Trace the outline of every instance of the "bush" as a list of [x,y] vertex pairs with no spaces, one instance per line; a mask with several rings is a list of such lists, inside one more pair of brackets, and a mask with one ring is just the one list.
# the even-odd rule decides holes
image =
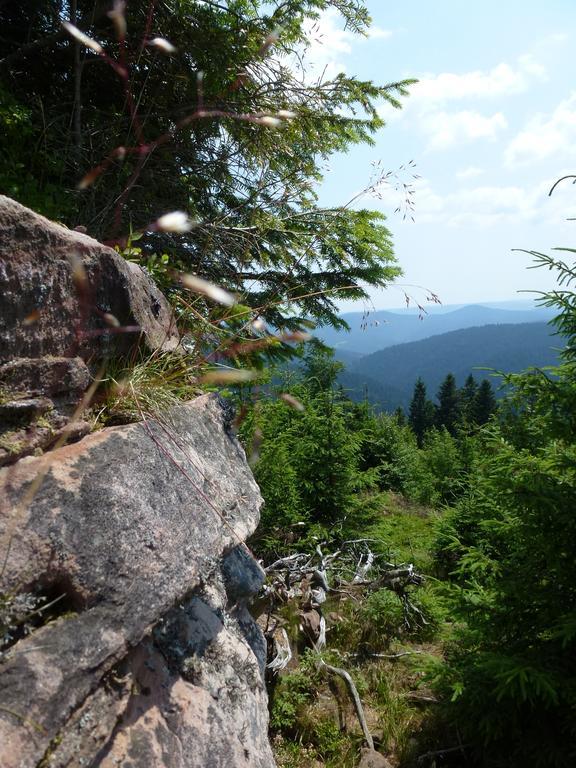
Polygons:
[[306,706],[314,699],[315,691],[311,676],[300,671],[281,676],[274,692],[270,714],[270,725],[273,731],[281,732],[285,736],[296,739],[301,737],[303,728],[302,719]]
[[[455,583],[452,611],[466,624],[459,631],[459,642],[450,649],[440,685],[450,692],[449,714],[458,724],[465,740],[472,742],[484,766],[536,766],[559,768],[576,763],[576,514],[576,319],[576,295],[567,291],[557,291],[548,298],[562,310],[557,323],[569,336],[561,365],[546,372],[529,372],[508,377],[513,388],[503,410],[504,422],[484,433],[483,447],[471,479],[471,487],[441,526],[438,541],[438,557],[442,566],[452,571]],[[561,284],[576,280],[576,270],[550,259],[544,262],[559,269]]]

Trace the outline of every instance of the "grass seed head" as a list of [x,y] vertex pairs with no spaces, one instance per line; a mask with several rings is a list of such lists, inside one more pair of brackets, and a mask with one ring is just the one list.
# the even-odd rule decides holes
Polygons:
[[189,232],[193,228],[194,224],[187,214],[182,211],[173,211],[162,216],[155,221],[155,228],[161,231],[181,234]]
[[304,405],[295,397],[288,393],[281,393],[280,398],[296,411],[303,412],[305,409]]
[[244,369],[227,369],[219,368],[205,373],[200,379],[200,383],[205,384],[233,384],[247,382],[252,380],[257,377],[258,372],[254,370]]
[[277,128],[282,124],[282,120],[280,118],[269,115],[265,115],[261,117],[256,117],[252,120],[257,124],[273,128]]
[[102,46],[96,41],[86,35],[73,25],[65,20],[62,24],[66,31],[74,38],[85,46],[91,49],[98,54],[103,54],[104,52]]
[[177,49],[174,45],[164,38],[156,37],[147,42],[147,46],[156,48],[163,53],[168,55],[172,55],[176,53]]
[[124,0],[114,0],[113,8],[109,11],[107,13],[108,18],[110,18],[114,25],[116,31],[117,39],[121,41],[125,40],[127,31],[127,26],[125,14],[125,8],[126,4]]
[[180,283],[186,288],[192,291],[206,296],[216,302],[228,306],[233,306],[236,302],[234,296],[222,288],[195,275],[187,274],[180,275]]

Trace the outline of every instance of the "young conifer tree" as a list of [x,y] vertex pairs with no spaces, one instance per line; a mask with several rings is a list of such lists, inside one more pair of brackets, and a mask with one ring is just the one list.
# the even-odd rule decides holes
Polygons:
[[460,413],[460,402],[459,395],[454,375],[449,372],[441,385],[437,394],[438,405],[435,416],[435,425],[439,427],[445,427],[450,434],[455,435]]
[[478,385],[473,375],[471,373],[467,378],[464,385],[459,391],[460,409],[460,417],[463,424],[468,427],[474,424],[476,420],[475,403],[478,390]]
[[492,386],[489,380],[483,379],[478,388],[473,405],[474,420],[480,425],[486,424],[497,409],[497,403]]
[[[336,75],[310,71],[306,64],[307,28],[324,10],[335,9],[350,32],[364,36],[371,22],[363,0],[230,0],[222,4],[197,0],[125,3],[96,0],[32,0],[25,2],[0,2],[0,26],[3,32],[0,66],[0,189],[21,202],[72,227],[82,224],[92,236],[111,241],[146,227],[168,211],[184,210],[195,226],[177,236],[157,229],[138,244],[146,251],[167,252],[172,267],[196,273],[233,292],[277,328],[296,328],[306,318],[343,327],[336,301],[367,297],[367,286],[385,286],[400,273],[394,264],[391,239],[382,214],[357,206],[324,207],[315,193],[328,157],[358,144],[372,144],[374,133],[382,127],[381,102],[398,107],[410,81],[379,85],[342,72]],[[90,38],[79,38],[74,27]]]
[[432,426],[432,410],[430,401],[428,401],[426,393],[426,387],[421,378],[418,378],[415,385],[412,399],[409,408],[409,413],[408,422],[416,437],[418,448],[422,447],[426,431]]

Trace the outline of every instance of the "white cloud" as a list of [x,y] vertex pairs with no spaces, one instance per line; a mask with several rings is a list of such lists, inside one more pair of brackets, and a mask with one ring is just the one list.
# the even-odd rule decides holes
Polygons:
[[[573,215],[574,207],[571,189],[558,187],[552,198],[547,195],[555,179],[547,180],[532,187],[524,187],[513,185],[502,186],[488,184],[466,189],[459,188],[442,195],[435,190],[428,179],[420,179],[415,184],[415,217],[416,225],[430,223],[457,228],[487,229],[500,224],[508,225],[531,222],[546,223],[557,226]],[[386,212],[399,205],[399,192],[390,188],[382,190],[380,198]]]
[[412,89],[412,98],[416,101],[437,104],[451,101],[467,99],[490,98],[527,91],[534,80],[542,80],[546,78],[546,69],[530,55],[519,56],[515,67],[503,61],[488,71],[478,70],[460,74],[450,73],[443,73],[436,75],[424,75]]
[[368,39],[386,39],[390,38],[393,34],[391,30],[384,29],[376,26],[371,26],[368,31]]
[[466,110],[458,112],[447,112],[443,111],[431,112],[424,117],[422,123],[423,132],[429,136],[428,150],[439,150],[446,149],[456,144],[460,144],[479,139],[485,139],[494,140],[500,131],[507,128],[508,123],[503,114],[499,112],[491,116],[485,116],[475,111]]
[[404,104],[404,109],[393,116],[391,110],[384,106],[382,113],[385,118],[391,120],[409,120],[428,140],[427,149],[436,151],[477,140],[494,140],[509,126],[503,111],[485,112],[477,107],[479,101],[489,102],[527,91],[535,83],[547,79],[546,69],[530,54],[519,57],[513,64],[502,62],[487,70],[477,70],[461,73],[424,74],[412,88],[410,97]]
[[561,102],[552,113],[548,114],[539,113],[529,120],[525,128],[512,139],[505,151],[505,162],[507,166],[512,167],[534,163],[546,159],[555,154],[573,155],[576,150],[576,92],[572,92],[569,97]]
[[467,179],[476,178],[479,176],[484,174],[485,172],[484,170],[478,167],[474,166],[470,166],[461,170],[456,173],[456,178],[465,180]]

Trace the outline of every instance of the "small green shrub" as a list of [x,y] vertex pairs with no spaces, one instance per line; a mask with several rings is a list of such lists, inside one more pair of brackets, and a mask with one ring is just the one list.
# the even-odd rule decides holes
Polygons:
[[271,709],[270,724],[272,729],[292,738],[299,738],[302,734],[302,724],[301,719],[306,706],[313,700],[315,691],[312,678],[302,671],[296,671],[281,677],[274,692]]

